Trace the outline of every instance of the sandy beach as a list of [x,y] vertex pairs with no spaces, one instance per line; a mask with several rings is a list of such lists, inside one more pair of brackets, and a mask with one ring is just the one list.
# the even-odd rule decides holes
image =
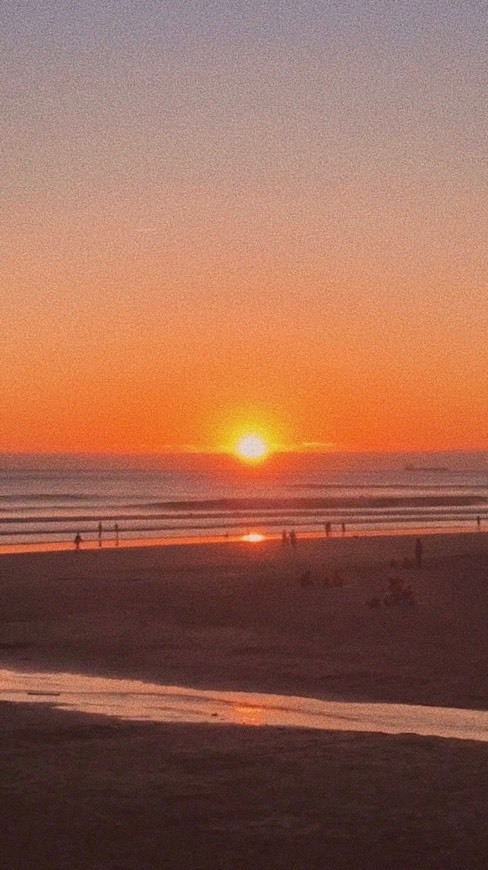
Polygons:
[[[0,559],[0,659],[2,667],[25,673],[40,671],[135,679],[198,689],[268,692],[319,699],[408,704],[487,710],[488,535],[478,534],[424,536],[423,567],[414,567],[414,539],[409,536],[299,540],[295,550],[278,542],[236,543],[4,555]],[[1,785],[3,866],[90,867],[363,867],[483,867],[488,857],[484,820],[487,808],[488,758],[486,743],[427,737],[244,726],[137,723],[55,708],[48,698],[44,704],[0,703],[4,734]],[[412,589],[415,607],[385,607],[383,601],[393,576]],[[366,606],[376,598],[381,606]]]

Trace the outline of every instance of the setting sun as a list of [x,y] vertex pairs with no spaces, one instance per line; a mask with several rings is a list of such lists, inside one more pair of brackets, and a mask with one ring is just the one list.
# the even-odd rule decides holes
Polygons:
[[269,446],[263,438],[255,434],[247,434],[239,439],[235,447],[235,452],[238,457],[249,462],[258,462],[262,460],[269,454],[270,450]]

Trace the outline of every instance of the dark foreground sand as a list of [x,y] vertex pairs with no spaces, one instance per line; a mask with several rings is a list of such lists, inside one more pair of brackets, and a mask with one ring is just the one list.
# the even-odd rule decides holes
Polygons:
[[[379,538],[300,542],[295,554],[275,543],[7,556],[0,557],[0,656],[6,668],[52,669],[143,677],[154,682],[341,698],[488,708],[488,540],[482,534],[425,538],[425,568],[391,569],[390,561],[412,556],[413,538]],[[488,754],[487,745],[429,738],[218,726],[132,724],[51,709],[3,703],[0,707],[2,730],[0,781],[0,867],[150,868],[353,867],[485,867],[487,862]],[[383,592],[388,577],[396,573],[412,584],[418,604],[414,609],[368,609],[365,599]],[[324,589],[322,579],[338,568],[345,580],[343,589]],[[303,589],[296,580],[310,568],[314,585]]]

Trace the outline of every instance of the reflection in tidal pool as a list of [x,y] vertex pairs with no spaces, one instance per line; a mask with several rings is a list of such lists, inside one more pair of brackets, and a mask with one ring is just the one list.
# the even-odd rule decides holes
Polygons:
[[48,703],[65,710],[99,714],[127,720],[182,723],[211,723],[385,733],[391,734],[410,733],[420,735],[488,742],[488,711],[482,711],[398,704],[343,702],[269,694],[203,690],[174,686],[166,686],[139,681],[63,673],[25,673],[4,669],[0,673],[0,700],[21,703]]

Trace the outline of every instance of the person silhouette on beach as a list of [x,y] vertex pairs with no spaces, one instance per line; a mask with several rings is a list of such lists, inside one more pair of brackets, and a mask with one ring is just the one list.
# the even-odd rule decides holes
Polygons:
[[119,544],[119,528],[118,523],[115,523],[114,527],[115,535],[115,544],[118,548]]
[[98,524],[98,545],[101,549],[102,545],[102,534],[103,530],[101,520]]
[[293,548],[295,548],[297,543],[297,536],[295,530],[291,530],[289,534],[289,538],[290,544]]
[[417,538],[415,545],[415,561],[417,568],[421,568],[423,559],[423,544],[421,538]]
[[80,534],[81,533],[77,533],[74,539],[75,551],[79,551],[82,540],[83,540]]
[[283,530],[281,537],[282,543],[283,545],[287,545],[288,543],[288,538],[286,530]]
[[346,532],[346,526],[344,522],[342,522],[341,527],[342,532],[342,536],[345,536]]
[[330,522],[326,522],[325,527],[326,538],[330,537],[331,531],[331,524]]
[[481,517],[479,515],[476,517],[476,521],[478,532],[480,529],[481,521]]

